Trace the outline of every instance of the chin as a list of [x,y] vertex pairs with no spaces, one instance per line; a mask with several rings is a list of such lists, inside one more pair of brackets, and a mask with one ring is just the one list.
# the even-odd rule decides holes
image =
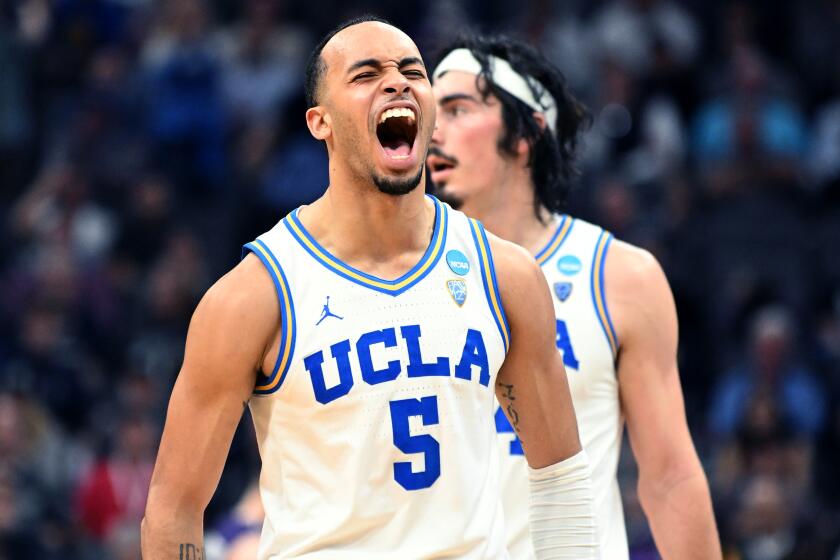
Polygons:
[[464,203],[463,198],[459,197],[457,194],[453,193],[451,189],[447,189],[445,184],[440,184],[440,185],[432,183],[432,188],[431,193],[437,198],[443,202],[447,203],[448,205],[457,210],[461,209]]
[[400,196],[405,195],[413,191],[421,184],[423,176],[423,166],[419,166],[415,172],[397,175],[393,175],[387,176],[378,174],[374,174],[372,178],[374,183],[380,192],[394,196]]

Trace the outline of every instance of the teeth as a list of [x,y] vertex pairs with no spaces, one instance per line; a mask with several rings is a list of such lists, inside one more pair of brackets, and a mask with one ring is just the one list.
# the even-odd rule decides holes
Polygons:
[[383,112],[380,118],[380,124],[389,118],[396,117],[406,117],[411,121],[415,121],[415,115],[414,111],[410,108],[406,107],[394,107],[396,108],[391,108]]

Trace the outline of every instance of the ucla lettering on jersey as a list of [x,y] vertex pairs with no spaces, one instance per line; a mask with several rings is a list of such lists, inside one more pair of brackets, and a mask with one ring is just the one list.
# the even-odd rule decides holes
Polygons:
[[361,272],[335,258],[308,233],[295,211],[244,249],[261,259],[275,282],[282,319],[280,351],[273,370],[260,377],[250,404],[263,465],[259,481],[266,514],[258,558],[419,558],[423,557],[506,558],[503,521],[498,491],[499,464],[492,418],[495,404],[494,381],[509,343],[509,331],[498,293],[489,245],[482,226],[429,196],[437,214],[430,246],[417,265],[397,280],[386,280]]
[[[588,454],[592,469],[594,498],[602,557],[619,560],[628,558],[627,541],[620,495],[616,477],[623,428],[615,366],[618,343],[606,303],[603,269],[612,236],[597,226],[566,216],[556,216],[556,230],[547,244],[535,257],[540,265],[553,292],[556,321],[556,345],[563,359],[575,408],[581,442]],[[521,453],[521,446],[501,409],[497,409],[496,425],[502,468],[503,499],[510,551],[513,558],[533,558],[528,522],[528,489],[527,465]]]

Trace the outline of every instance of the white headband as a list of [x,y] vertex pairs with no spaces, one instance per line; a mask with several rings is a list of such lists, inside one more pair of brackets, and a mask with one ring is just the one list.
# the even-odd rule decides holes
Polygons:
[[[537,112],[544,114],[547,126],[555,134],[557,111],[556,102],[552,95],[534,78],[517,73],[506,60],[489,54],[489,73],[493,83],[523,102]],[[452,71],[460,71],[476,75],[480,74],[483,67],[468,48],[458,48],[449,52],[434,70],[433,79],[437,79],[447,72]]]

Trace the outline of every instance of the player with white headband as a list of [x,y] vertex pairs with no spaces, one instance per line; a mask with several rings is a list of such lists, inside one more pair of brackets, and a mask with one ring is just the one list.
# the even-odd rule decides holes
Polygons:
[[[522,246],[534,255],[553,289],[557,347],[567,369],[582,442],[591,464],[597,528],[602,557],[611,560],[628,559],[627,540],[616,473],[625,422],[639,470],[639,496],[661,555],[669,559],[720,559],[720,549],[707,482],[687,428],[676,360],[677,318],[669,285],[656,259],[646,251],[615,239],[600,227],[562,213],[568,189],[575,172],[576,139],[589,118],[584,108],[569,92],[559,71],[536,50],[504,37],[470,37],[457,40],[446,49],[432,76],[438,110],[428,163],[437,196],[482,222],[492,233]],[[556,500],[551,507],[528,506],[529,469],[514,430],[500,409],[495,422],[502,454],[502,488],[511,557],[530,558],[536,554],[529,538],[529,515],[537,557],[553,535],[541,529],[547,517],[575,518],[574,499],[555,483]]]

